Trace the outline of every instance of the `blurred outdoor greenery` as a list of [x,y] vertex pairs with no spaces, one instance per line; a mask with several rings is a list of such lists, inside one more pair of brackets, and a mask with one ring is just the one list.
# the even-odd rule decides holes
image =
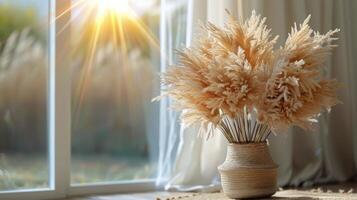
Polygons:
[[0,1],[0,45],[4,43],[11,34],[15,31],[20,31],[26,28],[30,28],[30,34],[35,38],[40,41],[44,42],[46,40],[47,30],[45,21],[41,22],[38,15],[36,13],[36,8],[30,7],[20,7],[9,4],[3,4],[2,5]]
[[[72,160],[73,169],[72,170],[71,182],[76,184],[87,183],[136,179],[147,179],[151,174],[155,167],[148,162],[137,159],[132,159],[128,158],[125,163],[120,159],[105,155],[94,155],[90,156],[86,156],[74,157]],[[11,154],[11,156],[5,157],[4,155],[0,156],[0,167],[8,170],[0,170],[0,190],[28,189],[31,188],[44,188],[48,187],[48,168],[47,161],[42,155],[32,154],[27,157],[22,154]],[[126,173],[122,173],[124,169]]]

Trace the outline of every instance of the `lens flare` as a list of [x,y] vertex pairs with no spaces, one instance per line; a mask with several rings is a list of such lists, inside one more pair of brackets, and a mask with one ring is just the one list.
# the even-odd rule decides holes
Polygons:
[[[76,37],[78,39],[78,46],[74,46],[73,52],[79,51],[83,51],[84,61],[77,87],[75,93],[76,97],[74,99],[75,104],[74,107],[75,120],[79,119],[79,115],[82,105],[85,100],[88,87],[90,86],[91,78],[93,71],[94,59],[98,48],[107,43],[112,43],[115,47],[116,55],[121,55],[120,60],[117,65],[121,72],[126,74],[126,78],[130,79],[130,67],[127,63],[127,57],[133,47],[141,49],[151,48],[151,51],[159,51],[159,42],[156,36],[144,22],[140,11],[144,8],[147,10],[157,1],[147,0],[143,3],[141,0],[73,0],[71,5],[57,14],[55,20],[67,15],[71,15],[70,21],[63,26],[59,33],[60,34],[71,25],[77,24],[71,28],[77,30]],[[127,92],[133,88],[126,88]],[[146,1],[151,1],[150,5]]]
[[93,2],[97,5],[95,5],[97,8],[97,20],[98,22],[102,22],[108,14],[113,14],[117,16],[118,17],[133,17],[135,16],[133,11],[130,7],[129,2],[129,0],[96,0]]

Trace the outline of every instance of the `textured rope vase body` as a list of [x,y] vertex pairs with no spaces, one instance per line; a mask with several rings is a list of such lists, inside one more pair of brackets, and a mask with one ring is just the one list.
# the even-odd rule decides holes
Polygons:
[[228,197],[236,199],[241,198],[249,198],[268,197],[274,194],[277,189],[277,166],[273,161],[270,155],[268,147],[266,143],[250,143],[246,144],[230,144],[228,145],[226,161],[218,167],[221,176],[221,180],[223,191]]

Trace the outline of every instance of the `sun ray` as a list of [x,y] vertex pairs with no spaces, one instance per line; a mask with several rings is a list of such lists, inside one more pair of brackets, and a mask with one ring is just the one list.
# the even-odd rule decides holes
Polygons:
[[128,80],[130,80],[130,73],[128,73],[128,64],[127,60],[128,52],[126,43],[125,38],[125,34],[124,30],[123,21],[121,17],[117,18],[118,31],[119,33],[120,51],[122,56],[121,65],[123,72],[123,73],[127,75],[126,77],[125,75],[126,81],[123,81],[123,83],[128,83]]
[[[134,67],[132,69],[128,59],[134,44],[140,49],[147,48],[148,43],[150,48],[159,51],[160,47],[159,41],[142,20],[129,5],[129,0],[78,0],[58,15],[55,20],[59,19],[67,13],[76,9],[77,15],[71,18],[70,22],[66,24],[58,31],[57,35],[63,31],[75,20],[84,22],[84,26],[77,26],[76,45],[72,50],[81,49],[81,47],[85,47],[83,66],[80,73],[78,83],[75,89],[74,113],[74,124],[78,121],[88,90],[90,86],[97,49],[103,45],[114,44],[114,56],[118,56],[116,67],[113,67],[114,73],[118,74],[117,89],[122,88],[117,97],[119,101],[125,101],[129,102],[128,107],[129,110],[136,109],[132,97],[135,92],[132,85],[135,81]],[[85,42],[89,39],[89,43]],[[126,95],[119,95],[124,93]]]
[[90,79],[91,72],[93,65],[93,61],[94,59],[97,46],[98,39],[100,35],[101,25],[102,24],[98,24],[97,26],[90,45],[89,56],[88,56],[84,65],[84,70],[79,82],[79,86],[76,94],[80,95],[79,96],[75,110],[75,120],[77,120],[79,116],[81,106],[84,100],[85,95]]
[[87,1],[85,0],[77,0],[76,2],[72,3],[71,2],[71,6],[67,8],[63,11],[51,21],[51,25],[53,23],[55,23],[55,21],[67,14],[71,12],[77,7],[83,3]]
[[123,23],[123,18],[120,17],[117,19],[119,35],[120,47],[124,56],[128,55],[127,54],[127,46],[125,40],[125,35]]
[[157,49],[159,50],[160,48],[159,40],[155,36],[150,30],[140,19],[135,19],[137,20],[130,20],[130,21],[142,34],[148,41],[150,43]]
[[[72,19],[66,22],[66,24],[62,26],[60,30],[56,33],[56,36],[60,35],[63,32],[74,22],[72,21],[78,20],[79,16],[80,17],[83,19],[88,19],[91,14],[93,13],[94,9],[94,7],[90,6],[87,5],[89,4],[82,4],[81,7],[78,7],[79,10],[78,11],[80,14],[75,15]],[[84,10],[87,12],[82,11]],[[89,10],[85,10],[86,9],[87,9]]]
[[119,43],[117,35],[118,34],[116,28],[116,15],[115,17],[114,13],[110,13],[110,17],[111,27],[112,33],[113,43],[116,45],[120,44]]
[[[119,45],[117,29],[117,24],[116,26],[117,19],[116,15],[114,13],[110,13],[110,18],[113,42],[115,47]],[[121,83],[119,79],[115,79],[114,81],[115,83],[115,87],[117,91],[115,94],[115,100],[118,106],[121,102],[122,92],[119,88],[120,88],[120,83]],[[114,52],[116,53],[116,56],[118,60],[119,62],[121,58],[121,53],[119,48],[114,48]],[[120,67],[114,67],[113,69],[115,74],[118,76],[120,75]]]

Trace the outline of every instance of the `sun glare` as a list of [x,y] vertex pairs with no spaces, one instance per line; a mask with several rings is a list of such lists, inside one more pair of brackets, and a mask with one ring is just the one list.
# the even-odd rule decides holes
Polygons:
[[[142,16],[143,10],[147,11],[154,7],[158,0],[73,0],[73,4],[56,16],[55,21],[69,13],[73,14],[70,22],[67,23],[64,28],[67,28],[73,22],[78,22],[78,26],[72,28],[86,31],[79,32],[78,38],[85,38],[85,48],[84,66],[79,81],[75,110],[76,115],[78,114],[86,95],[86,91],[90,81],[97,49],[104,45],[110,44],[114,45],[115,51],[115,55],[121,55],[120,60],[117,64],[124,72],[129,71],[128,55],[132,49],[145,51],[149,48],[159,51],[159,42],[156,37],[145,23]],[[76,116],[75,119],[80,118]]]
[[130,7],[129,2],[129,0],[95,0],[96,4],[95,2],[97,11],[97,19],[98,21],[102,21],[108,13],[116,15],[118,17],[122,16],[127,17],[133,17],[135,16],[134,13]]

